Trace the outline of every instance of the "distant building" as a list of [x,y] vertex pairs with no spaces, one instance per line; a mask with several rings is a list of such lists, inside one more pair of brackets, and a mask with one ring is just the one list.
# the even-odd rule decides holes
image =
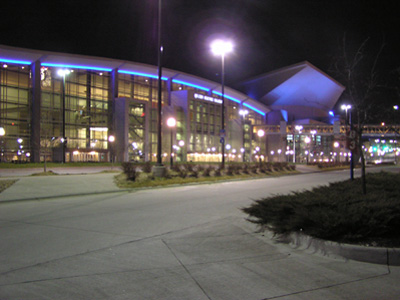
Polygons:
[[[0,46],[0,127],[4,127],[5,135],[0,137],[1,161],[24,160],[37,162],[45,160],[73,162],[84,161],[154,161],[157,148],[157,66],[119,60]],[[343,128],[331,111],[344,90],[343,86],[308,62],[303,62],[247,80],[238,87],[242,92],[225,86],[225,133],[221,132],[221,84],[177,71],[164,68],[162,77],[163,125],[162,151],[165,161],[169,160],[172,138],[174,159],[178,161],[221,161],[221,138],[225,139],[227,161],[252,161],[260,158],[271,161],[304,161],[306,156],[304,150],[308,147],[311,154],[311,143],[319,156],[332,158],[332,154],[320,154],[333,151],[333,141],[344,135]],[[166,121],[170,116],[176,119],[176,125],[173,129],[166,126]],[[58,74],[59,69],[71,72],[64,77]],[[260,137],[257,133],[260,129],[266,134]],[[346,152],[343,142],[339,151]],[[115,141],[110,141],[109,136],[114,136]]]

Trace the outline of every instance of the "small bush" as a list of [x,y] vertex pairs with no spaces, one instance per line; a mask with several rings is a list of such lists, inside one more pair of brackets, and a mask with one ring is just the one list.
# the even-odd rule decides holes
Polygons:
[[256,174],[257,174],[258,166],[255,164],[254,164],[250,166],[250,172]]
[[199,176],[199,171],[196,169],[192,169],[191,174],[190,172],[190,177],[198,178]]
[[250,172],[249,173],[249,168],[248,164],[244,164],[242,172],[244,173],[242,174],[249,174]]
[[188,175],[188,171],[184,168],[180,168],[178,172],[179,177],[184,178],[186,178]]
[[235,171],[235,166],[233,165],[228,165],[227,171],[226,174],[230,176],[233,176]]
[[215,169],[215,174],[213,174],[217,177],[223,176],[222,175],[222,169],[223,168],[219,167]]
[[190,163],[186,163],[185,166],[185,167],[188,172],[192,172],[194,168],[194,165]]
[[122,166],[124,174],[126,174],[128,180],[133,181],[135,181],[137,176],[137,167],[134,163],[130,162],[125,162],[120,166]]
[[199,173],[203,171],[205,169],[204,166],[200,165],[199,164],[196,168],[197,172],[199,172]]
[[148,161],[149,162],[145,162],[142,167],[142,171],[146,173],[151,173],[152,171],[152,166],[150,162]]
[[210,177],[212,172],[214,171],[214,167],[210,166],[206,168],[205,168],[203,172],[203,176],[208,177]]
[[175,163],[172,167],[171,170],[176,172],[179,173],[181,169],[180,165]]

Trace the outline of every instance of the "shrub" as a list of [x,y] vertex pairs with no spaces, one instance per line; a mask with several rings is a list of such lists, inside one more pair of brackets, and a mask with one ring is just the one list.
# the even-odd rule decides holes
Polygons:
[[251,173],[257,174],[258,166],[255,164],[254,164],[250,166],[250,172],[253,172]]
[[188,175],[188,171],[184,168],[180,168],[178,172],[179,177],[184,178],[186,178]]
[[185,167],[188,172],[192,172],[194,167],[193,164],[187,163],[186,162]]
[[242,172],[245,174],[249,174],[249,165],[248,164],[244,164]]
[[199,171],[198,170],[193,168],[190,174],[190,177],[198,178],[199,176]]
[[400,234],[398,230],[400,223],[400,191],[398,187],[400,183],[400,174],[379,173],[367,175],[367,195],[362,195],[360,178],[334,183],[305,192],[286,195],[279,195],[255,201],[251,206],[242,210],[253,218],[249,221],[270,228],[275,234],[284,234],[301,231],[313,237],[340,242],[361,243],[379,242],[389,246],[396,244],[400,247]]
[[146,173],[151,173],[152,171],[152,166],[150,162],[148,161],[147,163],[146,161],[142,167],[142,171]]
[[215,169],[215,176],[218,177],[222,176],[222,169],[223,168],[219,167]]
[[196,169],[198,173],[199,172],[200,173],[201,172],[205,169],[204,166],[200,165],[197,165]]
[[235,166],[231,164],[229,165],[228,166],[226,174],[230,176],[233,176],[235,172]]
[[128,180],[133,181],[135,181],[137,176],[137,169],[136,171],[137,166],[134,163],[130,162],[123,162],[122,165],[123,170],[124,174],[126,174]]
[[210,177],[212,172],[213,170],[214,172],[214,167],[210,166],[206,168],[205,168],[203,172],[203,176],[208,177]]
[[175,163],[172,167],[171,170],[176,172],[179,173],[181,169],[180,165]]

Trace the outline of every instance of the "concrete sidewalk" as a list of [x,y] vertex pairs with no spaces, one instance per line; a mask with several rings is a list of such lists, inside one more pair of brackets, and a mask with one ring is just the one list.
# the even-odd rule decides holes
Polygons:
[[116,186],[114,182],[114,177],[117,173],[96,173],[98,174],[75,175],[42,176],[33,177],[29,176],[17,177],[11,177],[7,179],[17,179],[18,181],[0,194],[0,202],[4,202],[41,199],[57,197],[65,197],[77,195],[86,195],[91,194],[123,191]]

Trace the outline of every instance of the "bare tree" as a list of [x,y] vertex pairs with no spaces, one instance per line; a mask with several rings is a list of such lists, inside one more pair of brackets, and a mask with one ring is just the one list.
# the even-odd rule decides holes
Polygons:
[[380,78],[377,70],[378,62],[384,47],[383,41],[378,48],[374,50],[370,43],[370,38],[366,38],[358,47],[352,48],[344,35],[338,56],[334,60],[332,67],[332,71],[337,79],[347,87],[343,95],[352,106],[353,128],[357,134],[358,142],[357,151],[361,157],[362,177],[362,183],[363,193],[366,194],[365,159],[362,147],[362,140],[363,126],[373,121],[374,115],[374,111],[377,107],[377,101],[380,99],[376,96]]
[[47,110],[42,111],[41,122],[41,129],[40,148],[40,152],[44,158],[44,172],[47,173],[47,162],[48,158],[51,154],[54,147],[60,147],[60,139],[54,136],[53,123],[53,116],[52,111],[47,109]]

